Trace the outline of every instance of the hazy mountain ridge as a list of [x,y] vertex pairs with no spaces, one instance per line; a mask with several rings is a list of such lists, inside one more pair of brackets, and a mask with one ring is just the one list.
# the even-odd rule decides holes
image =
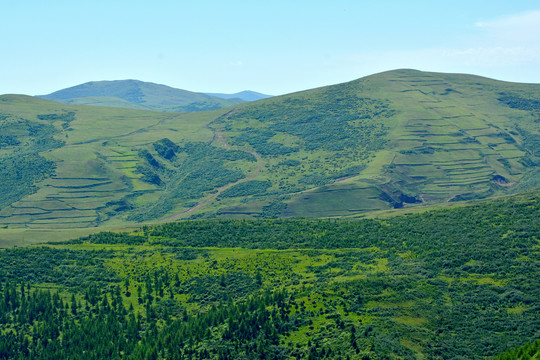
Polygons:
[[[203,217],[234,217],[261,218],[288,216],[331,217],[357,217],[375,211],[480,198],[538,188],[540,134],[538,130],[540,85],[507,83],[469,75],[427,73],[413,70],[395,70],[341,84],[270,98],[225,109],[190,114],[162,113],[123,109],[65,105],[23,96],[0,96],[0,109],[4,138],[0,139],[0,155],[15,167],[0,169],[0,173],[6,181],[19,173],[28,178],[26,192],[11,196],[0,212],[0,221],[8,226],[51,227],[84,227],[110,223]],[[39,129],[48,129],[56,143],[47,149],[38,146]],[[34,172],[31,160],[54,165],[54,172]],[[26,161],[18,162],[22,143],[33,144]]]
[[95,81],[60,90],[47,95],[41,95],[37,97],[66,104],[121,107],[157,111],[197,111],[212,110],[245,102],[239,98],[224,99],[219,97],[174,88],[164,85],[136,80],[116,80],[114,81]]
[[251,101],[255,101],[267,98],[273,97],[273,95],[268,95],[252,91],[247,90],[232,94],[216,93],[206,93],[207,95],[214,96],[219,98],[228,99],[232,99],[237,98],[246,101],[250,102]]

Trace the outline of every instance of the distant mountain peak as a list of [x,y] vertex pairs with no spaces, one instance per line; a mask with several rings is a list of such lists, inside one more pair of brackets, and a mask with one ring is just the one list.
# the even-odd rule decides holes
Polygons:
[[268,95],[249,90],[245,90],[240,92],[232,94],[216,93],[205,93],[208,95],[224,99],[233,99],[235,98],[250,102],[251,101],[255,101],[267,98],[273,97],[273,95]]
[[[57,91],[47,95],[36,96],[41,98],[67,104],[119,107],[158,111],[177,111],[181,112],[211,110],[239,104],[250,100],[244,100],[241,96],[221,97],[179,89],[164,85],[132,79],[125,80],[114,80],[92,81]],[[262,94],[258,96],[253,94],[242,97],[260,99]]]

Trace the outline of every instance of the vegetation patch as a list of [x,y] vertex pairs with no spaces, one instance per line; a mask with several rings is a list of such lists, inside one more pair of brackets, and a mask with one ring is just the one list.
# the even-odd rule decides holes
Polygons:
[[516,109],[528,111],[538,112],[540,108],[540,99],[532,99],[528,98],[515,94],[501,94],[498,100],[511,108]]
[[54,126],[22,119],[7,119],[0,122],[0,148],[5,147],[8,151],[0,163],[0,197],[0,209],[5,207],[36,191],[34,184],[54,174],[55,163],[40,156],[40,152],[60,147],[63,143],[53,138],[57,131]]
[[155,156],[146,149],[138,153],[144,162],[137,169],[143,175],[141,179],[150,183],[163,187],[163,192],[158,201],[142,209],[138,209],[129,216],[129,220],[142,221],[162,216],[172,209],[177,202],[188,202],[202,197],[204,193],[237,181],[246,176],[239,170],[231,170],[225,167],[228,164],[238,162],[252,162],[257,160],[252,154],[237,150],[226,150],[218,148],[206,143],[189,143],[181,147],[169,141],[163,139],[153,144],[155,148],[160,150]]
[[248,181],[235,185],[224,191],[217,198],[237,197],[241,197],[253,195],[257,195],[265,193],[270,186],[271,188],[271,181],[267,181],[251,180],[253,181]]
[[[288,220],[251,220],[189,221],[144,227],[132,233],[99,233],[74,240],[37,247],[8,249],[0,253],[0,344],[5,358],[15,359],[34,354],[39,358],[120,357],[132,359],[166,355],[179,358],[324,358],[340,359],[387,358],[482,358],[499,355],[512,359],[518,354],[533,354],[539,325],[537,313],[540,285],[537,278],[540,261],[538,251],[540,200],[538,192],[457,208],[450,208],[412,215],[354,221],[292,219]],[[523,348],[505,351],[528,342]]]

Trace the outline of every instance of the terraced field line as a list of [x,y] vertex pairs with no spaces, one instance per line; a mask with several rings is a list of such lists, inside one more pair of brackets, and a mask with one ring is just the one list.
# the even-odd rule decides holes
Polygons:
[[230,183],[218,188],[216,192],[209,194],[205,197],[196,205],[179,213],[167,217],[160,220],[160,222],[169,222],[178,220],[184,218],[189,215],[202,208],[213,201],[224,191],[234,186],[254,179],[260,172],[263,166],[262,160],[261,156],[257,152],[236,147],[234,147],[227,143],[226,139],[223,134],[216,130],[214,130],[214,136],[212,142],[217,146],[223,147],[228,150],[237,150],[249,153],[255,156],[257,163],[255,168],[248,176],[233,183]]

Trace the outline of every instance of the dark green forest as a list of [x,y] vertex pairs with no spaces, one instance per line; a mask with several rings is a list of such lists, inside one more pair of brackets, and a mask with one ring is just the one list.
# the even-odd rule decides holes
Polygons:
[[540,340],[536,340],[536,341],[529,343],[523,345],[506,351],[502,354],[496,357],[495,360],[507,360],[536,359],[540,358]]
[[100,233],[61,243],[51,243],[31,247],[7,249],[0,252],[0,359],[396,359],[533,359],[540,339],[540,246],[540,192],[407,215],[354,221],[291,219],[285,220],[200,220],[145,226],[132,233]]

